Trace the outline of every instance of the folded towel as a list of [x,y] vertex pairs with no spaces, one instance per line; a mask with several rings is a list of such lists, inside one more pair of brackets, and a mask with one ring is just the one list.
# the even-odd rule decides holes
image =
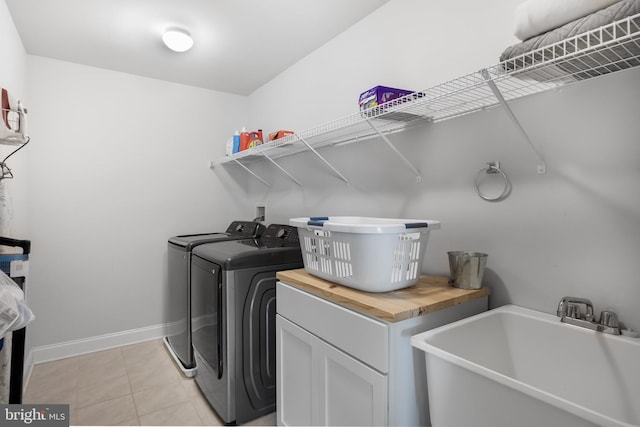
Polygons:
[[515,10],[515,24],[514,33],[517,38],[521,40],[525,40],[563,25],[574,20],[588,15],[596,11],[604,8],[621,0],[527,0],[517,6]]
[[[640,65],[640,45],[631,38],[623,37],[628,34],[627,25],[616,25],[616,31],[619,42],[609,46],[595,55],[570,55],[562,61],[517,72],[517,77],[543,82],[568,82],[585,79]],[[633,33],[640,25],[640,0],[620,0],[605,8],[570,22],[562,26],[526,40],[505,49],[500,57],[500,61],[505,71],[511,72],[526,66],[530,66],[540,59],[532,52],[602,27],[631,16],[628,28]],[[569,46],[558,45],[554,51],[556,55],[566,54],[563,50]]]

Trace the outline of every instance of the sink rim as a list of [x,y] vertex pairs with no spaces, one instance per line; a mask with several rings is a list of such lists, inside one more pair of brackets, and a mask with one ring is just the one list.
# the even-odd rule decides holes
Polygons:
[[570,333],[575,333],[595,335],[599,340],[621,341],[626,345],[632,345],[640,349],[640,339],[605,334],[561,322],[557,316],[513,304],[509,304],[416,335],[411,337],[411,345],[427,353],[507,387],[530,396],[543,402],[566,411],[581,418],[588,417],[589,421],[608,426],[627,426],[631,427],[635,425],[593,410],[587,407],[507,375],[446,350],[428,342],[428,340],[468,324],[476,322],[485,318],[503,314],[510,314],[532,319],[537,322],[552,324],[556,327],[566,327]]

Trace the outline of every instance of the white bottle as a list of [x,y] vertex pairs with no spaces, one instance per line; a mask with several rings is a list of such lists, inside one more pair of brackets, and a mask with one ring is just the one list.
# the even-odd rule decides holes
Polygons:
[[233,154],[233,137],[232,137],[228,139],[226,143],[226,156],[231,156],[229,155]]

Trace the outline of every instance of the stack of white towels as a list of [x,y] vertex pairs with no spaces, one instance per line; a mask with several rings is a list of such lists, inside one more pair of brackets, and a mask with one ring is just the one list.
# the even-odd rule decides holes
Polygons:
[[514,35],[519,39],[523,41],[546,32],[583,17],[614,4],[621,0],[527,0],[517,6],[515,12],[515,22]]

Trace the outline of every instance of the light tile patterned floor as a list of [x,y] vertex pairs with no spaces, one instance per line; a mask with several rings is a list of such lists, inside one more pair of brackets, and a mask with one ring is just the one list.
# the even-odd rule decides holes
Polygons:
[[[223,424],[201,393],[194,380],[184,377],[175,365],[161,339],[36,365],[33,370],[23,399],[23,403],[70,404],[70,425],[147,425],[166,426],[191,425],[195,426]],[[275,413],[253,420],[250,425],[276,425]]]

